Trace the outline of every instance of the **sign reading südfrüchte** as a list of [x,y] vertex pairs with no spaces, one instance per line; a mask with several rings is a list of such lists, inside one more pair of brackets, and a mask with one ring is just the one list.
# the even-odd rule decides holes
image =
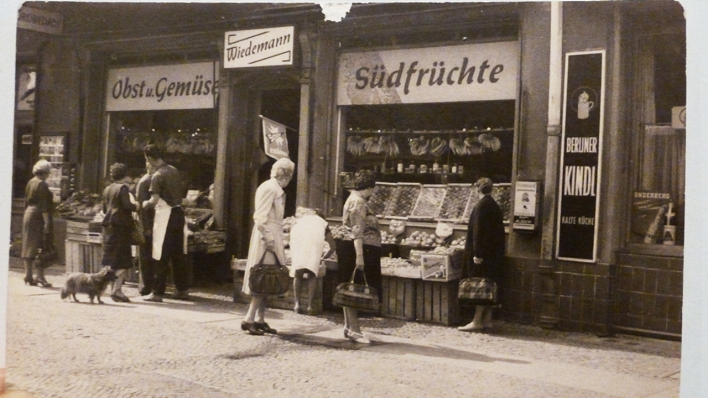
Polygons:
[[605,55],[603,50],[577,53],[567,53],[566,58],[565,98],[561,147],[561,154],[557,240],[557,258],[565,260],[588,262],[596,262],[596,252],[598,224],[602,146],[602,138]]
[[224,61],[224,68],[242,68],[272,66],[285,66],[293,64],[293,52],[295,39],[293,26],[246,30],[225,32]]
[[395,50],[345,53],[339,56],[337,105],[401,104],[501,100],[517,99],[517,92],[519,61],[519,47],[517,41],[486,43]]

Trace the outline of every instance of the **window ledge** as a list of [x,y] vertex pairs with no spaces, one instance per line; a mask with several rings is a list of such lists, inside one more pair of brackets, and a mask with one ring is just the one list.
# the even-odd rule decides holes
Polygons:
[[634,243],[636,244],[628,244],[626,248],[620,249],[619,252],[634,254],[639,254],[670,257],[684,257],[684,246],[680,245],[668,246],[670,245],[648,244]]

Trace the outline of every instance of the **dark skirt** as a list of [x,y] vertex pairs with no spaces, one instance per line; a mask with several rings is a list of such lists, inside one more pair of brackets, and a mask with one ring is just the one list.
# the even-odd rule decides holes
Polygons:
[[22,240],[22,258],[34,258],[38,255],[38,250],[44,246],[44,220],[41,212],[36,206],[31,206],[26,208],[23,219]]
[[103,227],[103,256],[101,264],[105,266],[110,266],[113,270],[126,269],[132,267],[131,236],[132,226],[125,226],[111,225]]
[[[364,274],[369,285],[377,289],[380,301],[382,297],[381,258],[381,248],[378,246],[368,245],[364,245]],[[349,240],[337,240],[336,245],[336,249],[338,264],[338,279],[339,283],[349,282],[356,266],[356,254],[353,241]],[[355,278],[355,282],[363,284],[363,277],[361,272],[357,272]]]

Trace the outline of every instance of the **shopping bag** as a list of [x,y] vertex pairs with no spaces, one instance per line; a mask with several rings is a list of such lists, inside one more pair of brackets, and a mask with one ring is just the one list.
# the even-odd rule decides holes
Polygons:
[[379,312],[380,306],[377,290],[373,287],[369,286],[363,271],[364,279],[364,285],[354,283],[354,279],[357,269],[355,269],[349,282],[345,282],[340,284],[336,287],[334,296],[332,300],[332,305],[343,307],[350,307],[358,310],[372,312]]
[[[253,266],[250,270],[249,282],[249,288],[253,293],[267,295],[283,295],[289,290],[291,283],[290,284],[289,270],[283,265],[279,261],[274,252],[270,250],[266,250],[258,263]],[[275,264],[269,264],[263,263],[268,252],[272,253],[275,260]]]
[[44,236],[44,242],[43,247],[39,249],[38,253],[35,259],[35,263],[37,267],[43,268],[47,268],[54,264],[59,258],[57,250],[53,242],[53,234],[50,233]]
[[475,305],[496,305],[498,302],[498,288],[496,282],[489,278],[472,277],[463,279],[459,282],[458,299],[465,300],[465,303]]
[[131,245],[145,245],[146,241],[144,233],[144,229],[142,223],[138,217],[133,217],[133,226],[131,229]]

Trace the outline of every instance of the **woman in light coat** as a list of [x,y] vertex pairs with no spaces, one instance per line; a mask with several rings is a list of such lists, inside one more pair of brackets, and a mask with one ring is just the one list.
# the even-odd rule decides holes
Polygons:
[[274,163],[271,170],[270,179],[262,183],[258,188],[255,195],[254,226],[251,237],[242,292],[251,296],[250,306],[241,325],[241,329],[253,335],[262,335],[266,333],[276,334],[277,331],[269,326],[264,319],[267,296],[253,293],[250,289],[249,282],[250,272],[253,266],[259,262],[265,253],[266,261],[274,252],[281,264],[285,264],[284,243],[282,225],[284,215],[285,195],[283,188],[287,186],[291,180],[294,172],[295,164],[287,158],[281,158]]
[[37,264],[37,277],[33,279],[32,272],[33,263],[41,249],[46,249],[45,245],[50,244],[53,234],[53,220],[52,216],[53,196],[46,182],[52,168],[51,163],[43,159],[37,162],[33,168],[34,177],[27,184],[25,192],[25,201],[26,207],[23,219],[22,240],[22,255],[26,274],[24,280],[25,284],[35,286],[39,284],[43,287],[49,287],[53,286],[45,278],[43,264]]

